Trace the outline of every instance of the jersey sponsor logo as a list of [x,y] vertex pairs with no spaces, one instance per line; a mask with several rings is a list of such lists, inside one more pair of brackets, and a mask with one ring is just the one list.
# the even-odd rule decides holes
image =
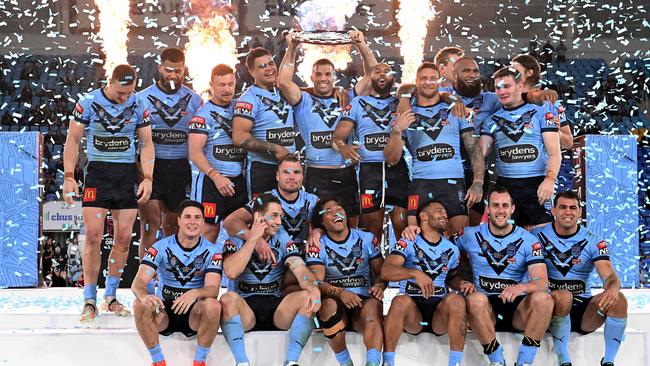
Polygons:
[[205,218],[215,218],[216,216],[216,203],[210,202],[203,202],[202,204]]
[[228,239],[226,241],[225,239],[223,250],[224,253],[229,253],[229,254],[237,251],[238,249],[236,245],[232,240]]
[[193,95],[188,93],[182,97],[172,106],[168,106],[161,100],[153,95],[148,95],[147,97],[148,101],[152,104],[155,110],[151,112],[152,115],[156,115],[170,128],[175,126],[184,116],[188,114],[187,108]]
[[534,109],[524,113],[517,119],[513,121],[507,119],[502,117],[492,117],[501,132],[513,142],[518,142],[524,134],[527,127],[526,125],[530,126],[531,121],[533,117],[538,111]]
[[213,119],[223,130],[231,139],[232,137],[232,119],[227,118],[221,115],[216,111],[210,111],[210,115]]
[[83,119],[84,108],[83,107],[81,104],[82,103],[77,102],[73,111],[73,116],[78,119]]
[[[247,266],[250,271],[259,281],[263,281],[266,276],[269,275],[275,266],[272,262],[264,262],[258,257],[257,253],[253,253],[253,254],[247,265]],[[279,252],[277,248],[271,246],[271,250],[276,258],[280,258]]]
[[395,249],[401,251],[405,251],[408,247],[408,243],[403,239],[401,239],[397,241],[395,245]]
[[373,236],[372,242],[373,248],[373,250],[377,253],[381,252],[380,251],[379,240],[375,237]]
[[367,150],[372,151],[383,151],[389,140],[390,136],[388,133],[375,133],[369,134],[364,136],[364,145]]
[[536,242],[538,243],[534,243],[531,247],[532,252],[532,256],[536,256],[543,257],[544,254],[542,245],[540,244],[542,243]]
[[345,276],[349,276],[357,272],[359,264],[364,262],[362,246],[362,240],[360,237],[352,246],[349,252],[345,257],[330,247],[325,247],[326,254],[328,258],[328,267],[334,267],[340,273]]
[[516,264],[516,254],[523,241],[522,237],[514,241],[509,243],[502,250],[496,250],[483,236],[480,232],[476,232],[475,236],[480,248],[479,256],[485,258],[487,263],[497,275],[501,275],[510,264]]
[[318,132],[311,132],[310,137],[311,145],[316,149],[331,149],[331,140],[333,133],[332,131],[320,131]]
[[195,116],[189,120],[189,128],[192,129],[206,129],[206,119],[202,117],[198,116]]
[[145,255],[143,260],[146,261],[154,262],[158,252],[154,247],[151,247],[146,250]]
[[289,253],[300,253],[301,251],[299,247],[295,242],[291,241],[289,241],[286,245],[286,252]]
[[186,289],[174,287],[167,285],[163,285],[163,288],[161,292],[162,296],[165,301],[173,301],[177,299],[182,296],[185,292],[189,291],[190,289]]
[[506,163],[519,163],[532,162],[538,159],[539,153],[538,149],[534,145],[526,144],[521,145],[514,145],[505,147],[498,150],[500,160]]
[[361,194],[360,198],[361,200],[361,205],[362,209],[368,209],[373,207],[373,198],[372,194]]
[[222,267],[223,262],[223,258],[221,253],[215,253],[212,257],[210,262],[210,266],[217,267]]
[[152,129],[152,139],[155,144],[172,145],[181,145],[187,143],[187,134],[185,131],[169,129]]
[[349,104],[344,108],[343,113],[343,115],[347,115],[346,116],[350,114],[351,113],[349,113],[352,108],[352,106],[353,105]]
[[517,284],[517,282],[513,280],[509,279],[493,278],[489,277],[479,276],[479,286],[489,293],[500,293],[506,288]]
[[[282,218],[282,223],[283,227],[290,236],[294,242],[301,242],[307,239],[309,228],[309,218],[312,208],[309,200],[305,199],[300,207],[300,201],[297,201],[293,204],[288,204],[281,200],[285,214]],[[292,215],[292,212],[297,212],[295,215]]]
[[137,105],[134,103],[126,107],[117,115],[112,115],[103,107],[94,101],[91,106],[98,123],[102,125],[106,131],[112,134],[120,132],[123,128],[131,123],[130,119],[132,118]]
[[561,280],[557,279],[549,279],[549,289],[553,291],[558,290],[566,290],[570,292],[575,295],[579,295],[584,294],[586,289],[586,285],[584,281],[578,280],[571,280],[565,279]]
[[231,144],[226,145],[214,145],[212,150],[213,156],[216,160],[228,162],[239,162],[243,161],[246,155],[245,149]]
[[310,244],[308,248],[307,256],[310,258],[319,258],[320,254],[320,244]]
[[[187,264],[175,255],[170,248],[166,248],[165,252],[166,252],[168,260],[167,269],[182,286],[184,286],[197,276],[201,276],[203,272],[203,266],[208,263],[209,251],[207,249],[197,255]],[[189,258],[189,255],[185,255]]]
[[261,102],[265,106],[275,114],[277,118],[281,120],[283,124],[286,122],[291,112],[290,106],[282,99],[276,102],[271,99],[261,95],[257,95]]
[[96,188],[84,188],[83,195],[83,202],[92,202],[96,201]]
[[328,108],[323,101],[318,98],[311,96],[313,106],[310,112],[318,114],[322,121],[328,128],[332,128],[336,122],[337,118],[341,111],[338,102],[335,98]]
[[[405,293],[411,295],[422,295],[422,292],[420,287],[416,283],[408,281],[405,286]],[[442,286],[435,286],[434,289],[434,296],[439,296],[444,295],[447,291],[446,292],[446,287]]]
[[434,280],[440,275],[447,272],[449,260],[453,254],[453,249],[450,248],[441,253],[437,258],[432,258],[426,251],[415,244],[414,249],[417,260],[416,264],[420,267],[421,271],[425,273],[433,280]]
[[432,144],[425,146],[416,149],[416,156],[417,160],[422,161],[434,161],[447,160],[453,158],[455,154],[454,148],[450,145],[442,143],[443,144]]
[[281,290],[280,281],[277,280],[269,283],[257,283],[255,284],[238,281],[237,286],[238,290],[243,293],[266,294],[273,294]]
[[409,195],[408,198],[407,210],[409,211],[413,211],[418,209],[419,205],[419,195],[415,194],[413,195]]
[[545,249],[545,258],[552,263],[555,268],[564,276],[568,274],[575,264],[581,264],[581,260],[580,257],[584,249],[588,243],[588,241],[584,239],[572,245],[572,246],[569,250],[563,251],[556,246],[544,233],[540,233],[539,237]]
[[363,117],[369,119],[376,124],[376,126],[382,129],[387,129],[393,119],[393,115],[396,109],[397,103],[396,101],[393,101],[381,108],[376,107],[371,104],[363,99],[359,99],[358,102],[363,111]]
[[234,113],[237,114],[245,115],[250,116],[252,117],[253,113],[253,105],[250,103],[240,101],[235,104],[234,109]]
[[288,128],[270,129],[266,130],[266,141],[282,146],[290,146],[294,143],[295,137],[295,131],[290,127],[286,127]]
[[606,242],[604,241],[602,241],[597,244],[597,247],[599,251],[599,255],[609,255],[610,253]]
[[361,275],[357,275],[359,276],[354,276],[338,278],[328,280],[328,283],[333,286],[345,288],[355,288],[366,287],[368,286],[366,278]]
[[93,145],[98,151],[105,152],[125,152],[129,150],[131,146],[131,141],[128,137],[124,136],[102,137],[104,136],[93,136]]

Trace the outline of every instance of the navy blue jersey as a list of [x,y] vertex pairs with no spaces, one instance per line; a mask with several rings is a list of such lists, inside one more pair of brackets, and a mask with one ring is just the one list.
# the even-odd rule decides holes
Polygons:
[[482,127],[481,134],[491,136],[494,140],[494,146],[497,158],[496,164],[498,176],[510,178],[525,178],[545,175],[548,157],[544,144],[542,134],[550,132],[558,133],[558,128],[551,119],[555,116],[550,110],[548,104],[542,107],[526,103],[512,111],[503,107],[485,121]]
[[396,97],[390,96],[384,98],[373,96],[357,96],[350,103],[343,111],[338,121],[345,120],[354,123],[356,136],[357,135],[361,146],[358,152],[361,157],[361,162],[384,162],[384,148],[388,142],[390,135],[390,127],[395,117],[398,101]]
[[342,241],[335,241],[326,235],[322,236],[318,245],[310,245],[307,254],[307,265],[325,265],[325,281],[331,285],[342,288],[361,296],[370,296],[369,289],[372,285],[370,261],[381,257],[381,253],[378,242],[372,233],[356,229],[350,229],[348,237]]
[[523,282],[528,273],[528,266],[538,263],[544,263],[543,249],[536,237],[520,227],[513,225],[513,230],[505,236],[496,236],[492,234],[487,223],[477,226],[467,227],[452,238],[457,246],[468,255],[474,275],[474,285],[478,291],[488,294],[497,294],[502,292],[506,287]]
[[544,249],[551,290],[558,290],[562,289],[570,291],[575,296],[592,297],[590,280],[590,276],[594,269],[594,262],[601,260],[610,260],[607,243],[599,238],[585,227],[579,226],[577,232],[570,236],[564,236],[557,234],[552,223],[533,230],[533,234],[537,235]]
[[[443,102],[428,106],[422,106],[414,104],[411,108],[417,120],[405,131],[406,145],[412,157],[412,174],[414,179],[434,179],[463,178],[464,176],[460,150],[461,146],[461,134],[470,131],[474,131],[471,122],[465,119],[460,119],[452,115],[448,109],[449,105]],[[415,96],[411,100],[416,101]]]
[[233,177],[241,175],[243,171],[243,165],[246,153],[244,149],[233,144],[232,139],[232,103],[226,106],[221,106],[209,101],[199,109],[194,117],[190,120],[189,129],[189,133],[198,133],[207,135],[207,140],[204,149],[204,153],[212,167],[217,170],[220,174]]
[[306,161],[308,165],[327,166],[342,166],[344,161],[341,155],[331,147],[331,139],[333,132],[336,128],[338,119],[342,111],[336,98],[330,97],[323,98],[312,95],[303,91],[299,102],[293,106],[297,125],[302,136],[305,142],[306,150]]
[[[441,237],[439,241],[434,243],[427,241],[422,235],[418,235],[415,241],[413,241],[403,238],[396,242],[390,252],[391,255],[399,255],[403,257],[405,261],[403,266],[408,269],[416,269],[421,271],[428,275],[432,280],[435,288],[434,296],[445,296],[448,292],[445,282],[448,272],[459,266],[459,248],[445,237]],[[400,281],[400,293],[407,294],[413,296],[422,296],[422,293],[414,278]]]
[[[229,280],[229,291],[235,291],[243,297],[254,295],[268,295],[278,297],[282,295],[281,289],[285,268],[285,263],[288,258],[292,256],[299,256],[299,251],[297,246],[293,242],[285,231],[281,230],[272,237],[268,239],[268,243],[277,260],[276,264],[264,262],[259,259],[256,252],[254,251],[244,271],[240,274],[238,278]],[[223,251],[223,257],[226,258],[237,251],[244,245],[245,241],[238,237],[232,236],[224,242]]]
[[197,245],[193,248],[189,249],[182,247],[175,234],[162,239],[154,244],[145,253],[142,264],[150,266],[157,272],[159,284],[157,290],[157,295],[167,301],[172,301],[179,297],[186,291],[204,287],[205,274],[212,272],[222,274],[222,256],[215,245],[201,237]]
[[85,125],[85,130],[87,141],[87,151],[88,161],[96,161],[116,163],[134,163],[136,159],[136,150],[135,141],[137,129],[150,125],[150,114],[144,105],[139,101],[135,94],[130,95],[126,102],[119,104],[109,100],[102,89],[96,89],[82,96],[77,103],[73,112],[74,120]]
[[[271,91],[252,85],[241,96],[235,103],[234,112],[234,117],[241,117],[252,121],[251,134],[260,141],[265,141],[285,147],[291,153],[295,152],[295,142],[294,119],[293,112],[290,106],[279,90],[275,88]],[[274,164],[277,163],[275,159],[271,159],[265,154],[249,151],[248,158],[252,161]]]
[[187,141],[190,119],[202,104],[202,98],[189,88],[183,85],[176,91],[172,92],[163,91],[156,83],[138,93],[138,98],[151,113],[152,133],[156,158],[165,159],[182,159],[188,157]]

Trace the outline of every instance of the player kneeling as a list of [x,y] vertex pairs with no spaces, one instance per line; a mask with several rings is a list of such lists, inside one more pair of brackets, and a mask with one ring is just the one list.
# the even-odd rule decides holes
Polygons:
[[[179,205],[177,222],[179,227],[178,234],[167,237],[155,243],[146,252],[131,289],[136,297],[134,308],[136,327],[152,358],[152,366],[166,366],[165,360],[160,347],[158,334],[169,335],[175,332],[181,332],[188,337],[198,334],[197,346],[193,366],[205,366],[207,357],[219,326],[221,307],[217,298],[221,282],[222,262],[221,253],[215,252],[216,246],[200,236],[204,224],[203,209],[200,203],[193,201],[184,201]],[[148,295],[147,285],[157,271],[159,283],[157,295]]]
[[379,366],[381,361],[381,351],[383,338],[382,329],[382,302],[385,286],[380,276],[383,259],[376,239],[372,233],[349,228],[347,212],[335,198],[326,198],[319,201],[316,210],[319,214],[314,218],[314,227],[319,227],[325,231],[319,243],[310,245],[307,254],[307,264],[318,281],[325,281],[318,284],[324,298],[319,314],[322,329],[340,365],[349,366],[353,365],[345,340],[346,328],[363,334],[367,352],[365,366]]
[[395,350],[399,339],[403,331],[413,334],[418,334],[423,331],[431,332],[438,336],[449,333],[450,349],[449,365],[461,365],[466,333],[467,316],[465,300],[461,295],[448,292],[447,286],[467,294],[474,291],[474,287],[470,282],[462,280],[459,275],[455,275],[459,262],[459,249],[442,235],[447,226],[447,214],[443,205],[435,200],[423,204],[416,216],[421,231],[413,241],[403,238],[398,241],[386,259],[382,271],[382,278],[389,281],[400,281],[400,294],[393,299],[388,314],[385,319],[384,366],[394,366]]

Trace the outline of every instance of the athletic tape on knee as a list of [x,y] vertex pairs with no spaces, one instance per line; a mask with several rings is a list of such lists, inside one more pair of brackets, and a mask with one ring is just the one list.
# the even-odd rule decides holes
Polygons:
[[326,338],[331,339],[335,338],[338,333],[345,330],[345,324],[343,320],[344,312],[342,308],[342,304],[337,301],[337,308],[335,314],[325,321],[321,320],[321,327],[323,334]]

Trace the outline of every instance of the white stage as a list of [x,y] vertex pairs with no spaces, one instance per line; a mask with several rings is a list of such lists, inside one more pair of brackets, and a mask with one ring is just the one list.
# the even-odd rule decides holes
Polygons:
[[[74,365],[113,366],[117,364],[132,365],[150,365],[150,358],[139,338],[132,317],[120,318],[110,315],[99,316],[94,329],[81,328],[78,322],[82,293],[82,289],[59,288],[55,289],[42,289],[0,290],[0,365],[24,366],[29,365]],[[650,365],[650,336],[650,290],[625,290],[629,303],[628,331],[617,360],[617,365]],[[427,334],[417,336],[403,335],[397,350],[397,362],[400,366],[421,365],[447,365],[448,339]],[[258,332],[246,334],[247,351],[254,366],[276,366],[282,363],[287,341],[284,332]],[[575,366],[597,366],[603,351],[602,329],[586,336],[572,334],[571,349]],[[195,339],[189,340],[179,334],[161,338],[162,349],[170,366],[191,364],[194,351]],[[315,333],[305,348],[300,365],[337,365],[332,352],[321,334]],[[222,335],[218,335],[208,359],[208,365],[235,365]],[[478,341],[470,333],[465,350],[464,365],[487,365]],[[515,334],[500,333],[497,338],[505,346],[508,363],[514,363],[520,338]],[[361,336],[348,333],[348,345],[356,365],[363,365],[365,352]],[[556,361],[552,348],[551,337],[546,336],[534,365],[555,365]],[[130,306],[134,296],[127,290],[120,290],[117,295]],[[394,290],[389,290],[387,301],[394,294]]]

